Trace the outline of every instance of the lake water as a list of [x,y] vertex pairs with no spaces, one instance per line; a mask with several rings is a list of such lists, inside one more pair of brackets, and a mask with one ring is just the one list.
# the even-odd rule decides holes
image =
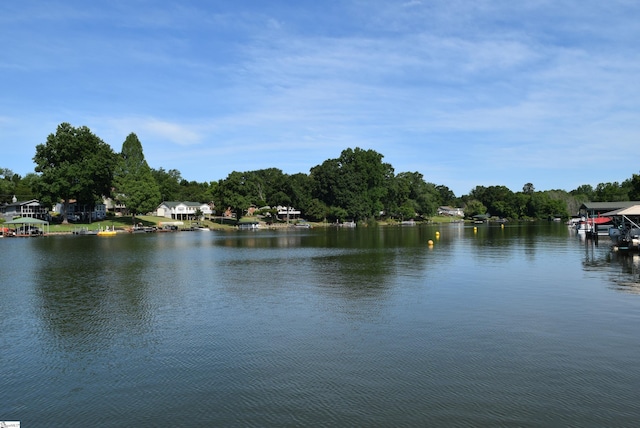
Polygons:
[[292,426],[630,426],[640,424],[640,257],[611,253],[604,238],[598,246],[582,241],[563,224],[545,223],[501,226],[461,225],[235,232],[191,232],[110,236],[68,236],[0,240],[1,268],[0,303],[0,420],[20,420],[23,427]]

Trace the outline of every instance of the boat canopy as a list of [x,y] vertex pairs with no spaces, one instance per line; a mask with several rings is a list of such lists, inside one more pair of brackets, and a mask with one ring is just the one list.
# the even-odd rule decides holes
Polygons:
[[21,217],[23,218],[18,218],[8,221],[7,221],[3,224],[8,225],[41,225],[46,225],[50,224],[46,221],[35,218],[27,217]]
[[44,220],[39,219],[30,217],[23,217],[19,218],[7,221],[2,224],[3,226],[8,225],[13,225],[17,229],[18,224],[24,227],[33,228],[38,226],[42,227],[44,233],[48,235],[49,227],[49,222]]
[[612,211],[603,214],[603,215],[608,216],[640,216],[640,205],[633,205],[633,206]]

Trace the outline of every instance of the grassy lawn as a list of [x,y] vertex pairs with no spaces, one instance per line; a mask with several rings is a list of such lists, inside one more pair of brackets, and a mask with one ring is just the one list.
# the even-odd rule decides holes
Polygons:
[[461,220],[461,218],[460,217],[442,216],[434,216],[429,218],[430,223],[450,223],[454,220]]
[[51,233],[70,233],[74,231],[82,229],[95,230],[108,227],[110,228],[114,227],[117,229],[125,229],[132,226],[132,222],[131,217],[115,217],[103,220],[95,221],[90,223],[86,222],[78,222],[66,224],[50,224],[49,231]]
[[[82,222],[70,223],[66,225],[62,224],[50,224],[50,233],[70,233],[76,230],[84,228],[91,230],[98,230],[107,226],[110,228],[114,227],[119,230],[125,230],[134,226],[134,219],[130,216],[124,216],[120,217],[114,217],[99,221],[95,221],[90,223],[86,222]],[[135,216],[135,224],[141,223],[144,226],[157,226],[162,222],[168,222],[173,221],[163,217],[147,216]],[[220,223],[207,220],[203,221],[191,221],[185,220],[182,227],[187,228],[194,224],[199,224],[204,225],[212,229],[231,229],[233,226],[226,223],[220,224]]]

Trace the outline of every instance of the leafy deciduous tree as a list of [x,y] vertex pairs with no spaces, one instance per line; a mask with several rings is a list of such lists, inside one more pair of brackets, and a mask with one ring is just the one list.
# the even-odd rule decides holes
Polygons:
[[475,199],[470,199],[472,200],[467,201],[466,205],[464,208],[464,212],[466,217],[472,217],[476,215],[486,214],[487,208],[479,201]]
[[635,201],[640,200],[640,174],[633,174],[631,178],[625,181],[628,188],[628,194],[629,200],[633,200]]
[[35,172],[40,173],[36,191],[42,203],[51,205],[58,200],[62,200],[64,205],[63,216],[63,222],[67,222],[66,214],[70,199],[76,199],[78,203],[93,204],[103,196],[109,195],[113,177],[113,172],[117,161],[116,156],[110,146],[92,133],[88,127],[82,126],[76,129],[67,123],[62,123],[57,128],[56,133],[48,136],[45,144],[36,145],[36,153],[33,159],[36,164]]
[[158,170],[152,169],[151,171],[154,178],[159,187],[162,201],[177,201],[182,200],[180,184],[182,180],[180,172],[174,168],[166,172],[163,168],[156,169]]
[[594,195],[593,201],[604,202],[610,202],[625,201],[629,200],[628,190],[621,185],[617,182],[611,182],[607,183],[599,183],[596,187]]
[[331,159],[311,169],[311,175],[315,183],[316,197],[331,207],[344,209],[347,215],[356,220],[361,220],[377,216],[384,208],[383,201],[387,193],[389,181],[393,178],[393,168],[388,164],[382,162],[383,156],[372,150],[363,150],[358,148],[344,150],[338,159]]

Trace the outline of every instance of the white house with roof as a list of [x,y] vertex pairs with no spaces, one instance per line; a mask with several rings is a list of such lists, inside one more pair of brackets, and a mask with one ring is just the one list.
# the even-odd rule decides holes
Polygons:
[[301,213],[301,211],[292,207],[286,206],[277,206],[277,214],[278,218],[283,219],[296,219],[300,217]]
[[211,206],[205,203],[193,202],[186,201],[182,202],[172,201],[164,201],[156,208],[156,214],[157,216],[175,220],[183,220],[196,219],[196,213],[199,209],[203,216],[209,216],[212,214],[212,210]]
[[440,206],[437,211],[438,215],[464,217],[464,212],[462,208],[455,208],[448,206]]

